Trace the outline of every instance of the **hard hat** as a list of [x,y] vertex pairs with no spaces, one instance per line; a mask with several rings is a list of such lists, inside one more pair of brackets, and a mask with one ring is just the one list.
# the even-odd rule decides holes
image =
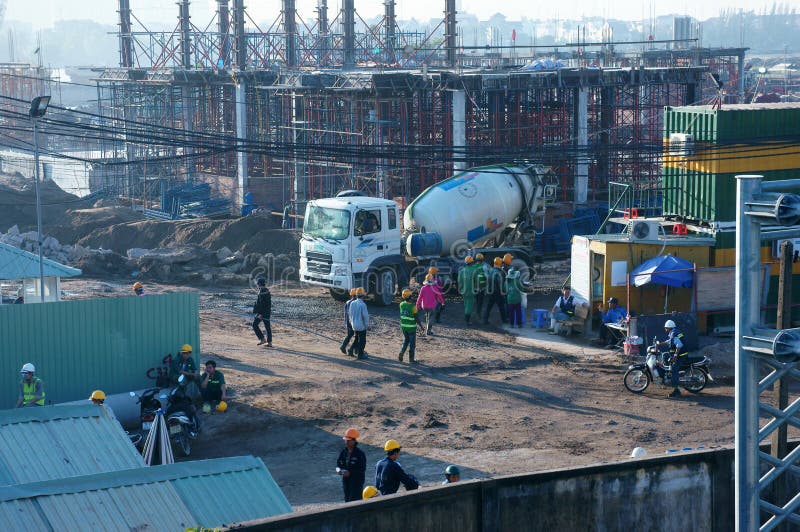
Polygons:
[[33,364],[31,363],[25,363],[21,369],[21,373],[35,373],[35,368]]
[[499,257],[495,257],[493,263],[493,264],[495,267],[499,267],[503,264],[503,260]]
[[438,268],[436,267],[430,267],[428,270],[428,274],[434,275],[438,273]]
[[615,297],[610,297],[608,301],[609,304],[618,304],[618,299]]
[[372,486],[373,485],[368,485],[363,489],[362,494],[362,499],[368,499],[376,496],[379,492],[376,487]]
[[385,451],[391,451],[402,448],[401,447],[401,446],[396,440],[390,439],[385,443],[384,448]]
[[401,295],[403,299],[406,299],[412,296],[413,294],[412,290],[411,290],[407,288],[402,290]]
[[513,257],[510,253],[505,253],[503,257],[503,262],[504,264],[509,265],[512,263]]
[[484,260],[484,255],[481,253],[477,253],[475,256],[475,260],[480,261]]
[[632,451],[630,457],[633,458],[639,458],[644,457],[647,453],[645,449],[641,447],[635,447]]
[[353,429],[352,427],[347,429],[344,435],[343,439],[358,439],[360,435],[358,431],[354,428]]
[[207,414],[211,412],[211,405],[208,403],[204,403],[202,407],[202,411]]
[[355,290],[355,295],[359,297],[362,297],[367,294],[366,293],[365,289],[362,287],[357,287]]
[[187,352],[191,353],[192,351],[192,346],[189,344],[184,344],[181,348],[180,352],[183,353],[183,352]]
[[144,288],[141,282],[135,282],[132,287],[133,290],[136,291]]
[[676,326],[675,322],[672,320],[667,320],[664,325],[664,328],[675,328]]
[[227,409],[228,404],[224,401],[220,401],[217,406],[216,409],[217,412],[225,412]]
[[425,276],[425,281],[430,281],[434,278],[433,277],[430,273]]
[[473,257],[469,255],[467,255],[464,260],[465,260],[465,263],[470,264],[472,264],[474,261]]
[[106,399],[106,394],[101,390],[96,390],[94,391],[93,391],[89,399],[93,401],[98,400],[102,401]]
[[351,290],[350,288],[349,295],[352,297],[356,295],[356,288],[352,288]]
[[445,470],[445,474],[448,475],[460,475],[460,470],[457,466],[453,465],[448,465]]

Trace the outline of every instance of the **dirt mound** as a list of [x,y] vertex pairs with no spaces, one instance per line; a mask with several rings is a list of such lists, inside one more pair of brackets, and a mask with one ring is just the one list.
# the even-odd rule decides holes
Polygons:
[[65,222],[56,226],[46,228],[46,233],[65,243],[75,243],[96,229],[102,229],[121,224],[142,220],[142,215],[127,207],[115,206],[97,208],[70,210],[64,213]]
[[[36,229],[36,202],[35,185],[33,180],[21,178],[17,176],[0,175],[0,230],[4,231],[17,224],[22,232]],[[40,194],[42,209],[42,220],[45,227],[53,227],[69,223],[68,210],[73,209],[80,209],[92,206],[88,202],[64,191],[51,181],[43,181],[40,185]]]

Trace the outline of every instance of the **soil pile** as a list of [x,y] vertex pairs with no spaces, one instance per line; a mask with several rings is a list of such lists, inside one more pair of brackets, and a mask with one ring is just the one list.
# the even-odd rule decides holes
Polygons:
[[[22,178],[18,176],[0,175],[0,230],[6,230],[16,224],[22,232],[36,229],[36,202],[35,185],[33,180]],[[58,226],[69,222],[68,212],[72,209],[79,209],[90,207],[90,203],[64,191],[51,181],[43,181],[40,185],[40,194],[42,209],[42,219],[45,226]]]

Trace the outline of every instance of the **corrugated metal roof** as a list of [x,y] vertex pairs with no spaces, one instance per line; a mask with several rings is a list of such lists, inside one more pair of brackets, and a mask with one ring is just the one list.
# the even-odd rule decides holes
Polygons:
[[0,411],[0,478],[1,485],[18,484],[105,472],[124,470],[144,466],[143,460],[117,421],[104,410],[92,404],[64,406],[50,406]]
[[720,109],[713,105],[681,106],[671,107],[672,110],[687,111],[695,111],[729,112],[771,109],[779,110],[794,109],[800,108],[800,103],[796,102],[782,102],[778,103],[762,103],[740,104],[724,104]]
[[[38,255],[26,251],[4,243],[0,243],[0,279],[12,280],[17,279],[36,278],[40,277],[39,262]],[[43,262],[44,277],[72,277],[81,275],[82,270],[66,266],[44,257]]]
[[42,528],[58,530],[129,530],[133,529],[180,530],[192,526],[214,527],[291,512],[291,507],[260,459],[247,456],[172,464],[4,487],[0,487],[0,520],[8,530],[31,530],[30,515],[35,513],[43,519]]

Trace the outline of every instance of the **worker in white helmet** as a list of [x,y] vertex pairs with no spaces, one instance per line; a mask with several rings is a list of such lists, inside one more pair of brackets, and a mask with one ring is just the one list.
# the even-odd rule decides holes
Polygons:
[[25,363],[20,372],[22,377],[19,390],[19,396],[16,405],[17,408],[22,407],[45,406],[45,395],[43,383],[40,378],[35,376],[35,366],[31,363]]

